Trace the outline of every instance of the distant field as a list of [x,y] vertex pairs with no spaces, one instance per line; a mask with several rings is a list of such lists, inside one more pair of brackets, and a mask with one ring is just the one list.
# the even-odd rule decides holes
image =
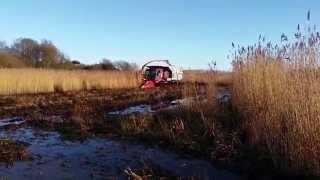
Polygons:
[[27,68],[25,69],[0,69],[0,95],[11,95],[15,94],[36,93],[42,93],[58,91],[90,90],[93,89],[107,89],[111,88],[115,89],[122,88],[129,88],[138,87],[140,80],[138,72],[120,71],[102,71],[64,70],[36,69]]

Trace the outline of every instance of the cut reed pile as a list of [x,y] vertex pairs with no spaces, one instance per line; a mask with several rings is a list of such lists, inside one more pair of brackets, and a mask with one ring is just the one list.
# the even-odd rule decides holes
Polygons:
[[34,69],[0,69],[0,95],[26,94],[27,93],[42,93],[58,91],[76,91],[80,90],[103,89],[133,88],[138,86],[140,82],[139,74],[136,72],[112,71],[86,71],[76,70],[72,71],[66,70],[35,69]]
[[308,31],[304,36],[300,31],[300,26],[293,42],[289,42],[287,37],[283,34],[281,37],[281,44],[275,45],[270,42],[266,42],[264,38],[259,38],[259,42],[255,45],[238,49],[234,55],[234,61],[233,104],[240,113],[242,117],[243,127],[251,143],[270,156],[276,166],[292,173],[296,173],[316,175],[320,175],[320,73],[319,69],[320,61],[320,33]]

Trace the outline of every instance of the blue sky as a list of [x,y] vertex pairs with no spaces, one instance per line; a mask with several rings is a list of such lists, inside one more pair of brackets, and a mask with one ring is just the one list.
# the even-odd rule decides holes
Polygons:
[[319,25],[320,15],[320,1],[315,0],[230,0],[106,0],[1,0],[0,4],[0,39],[10,43],[18,37],[29,37],[37,40],[48,39],[52,41],[65,53],[73,59],[77,59],[84,63],[97,63],[103,57],[114,60],[126,60],[140,64],[151,59],[170,59],[174,64],[188,68],[206,68],[209,61],[216,60],[219,69],[231,69],[230,62],[227,58],[232,43],[246,45],[256,42],[257,37],[261,34],[272,40],[278,40],[282,32],[293,34],[298,23],[302,24],[306,23],[306,13],[310,8],[312,23]]

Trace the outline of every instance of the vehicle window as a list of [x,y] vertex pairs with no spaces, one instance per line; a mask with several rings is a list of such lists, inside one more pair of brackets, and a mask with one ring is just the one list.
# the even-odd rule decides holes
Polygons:
[[156,72],[151,70],[146,70],[148,71],[145,71],[144,77],[149,80],[152,79],[154,79],[156,76]]

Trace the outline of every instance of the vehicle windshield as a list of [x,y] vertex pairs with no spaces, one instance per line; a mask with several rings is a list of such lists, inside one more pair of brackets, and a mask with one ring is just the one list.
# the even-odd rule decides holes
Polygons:
[[144,78],[148,80],[152,80],[156,78],[157,74],[156,71],[149,69],[147,70],[146,70],[144,74]]

